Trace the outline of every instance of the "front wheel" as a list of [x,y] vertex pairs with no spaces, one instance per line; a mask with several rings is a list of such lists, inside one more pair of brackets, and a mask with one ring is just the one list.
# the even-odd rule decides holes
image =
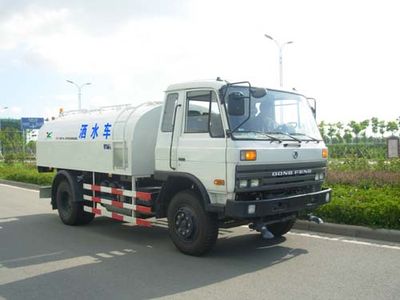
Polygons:
[[268,230],[276,237],[279,237],[285,234],[289,231],[290,231],[293,226],[295,222],[295,219],[291,220],[283,222],[275,223],[267,226]]
[[182,252],[186,254],[197,256],[201,255],[209,251],[214,245],[218,236],[218,227],[216,215],[206,212],[198,195],[189,190],[187,191],[180,192],[173,197],[168,207],[168,222],[169,234],[176,247]]

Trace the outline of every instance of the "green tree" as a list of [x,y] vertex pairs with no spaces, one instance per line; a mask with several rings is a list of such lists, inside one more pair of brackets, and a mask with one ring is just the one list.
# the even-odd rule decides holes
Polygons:
[[399,127],[396,121],[388,121],[386,125],[386,129],[389,133],[390,131],[393,136],[395,132],[398,131]]
[[347,142],[345,143],[351,143],[353,138],[353,136],[350,129],[349,128],[345,128],[344,131],[343,139]]
[[[365,120],[361,122],[351,121],[348,125],[352,130],[356,137],[356,142],[358,142],[360,137],[361,133],[367,129],[369,125],[369,120]],[[365,137],[365,131],[364,133],[364,139]]]
[[30,142],[26,144],[26,153],[33,156],[36,154],[36,142],[34,141],[28,141]]
[[372,133],[373,132],[375,134],[377,134],[379,129],[379,119],[375,117],[371,118]]
[[336,127],[334,126],[337,125],[333,123],[329,123],[328,126],[328,134],[331,145],[332,144],[334,143],[334,139],[333,138],[335,135],[337,131]]
[[366,133],[366,129],[369,127],[370,121],[368,118],[367,120],[365,120],[361,122],[360,121],[361,129],[362,129],[361,132],[362,139],[365,144],[367,141]]
[[11,160],[16,158],[20,155],[22,158],[23,138],[21,131],[17,130],[16,128],[8,127],[0,132],[0,137],[2,148],[2,153],[6,160]]
[[322,137],[325,141],[327,140],[325,128],[326,125],[324,121],[321,121],[318,125],[319,130]]
[[356,137],[356,141],[358,142],[358,138],[360,133],[362,130],[361,124],[355,121],[349,121],[351,122],[347,125],[349,126]]
[[336,133],[336,138],[338,141],[338,143],[343,143],[343,133],[344,127],[343,123],[339,122],[337,122],[336,125],[337,132]]
[[383,119],[382,121],[379,121],[379,132],[381,135],[382,139],[383,139],[384,135],[386,132],[386,123]]

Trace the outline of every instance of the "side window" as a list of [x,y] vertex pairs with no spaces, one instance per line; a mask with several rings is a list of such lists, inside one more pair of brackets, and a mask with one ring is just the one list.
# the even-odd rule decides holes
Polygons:
[[161,129],[162,132],[172,132],[173,124],[173,119],[176,103],[177,103],[178,95],[177,93],[173,93],[168,95],[166,100],[163,117]]
[[185,123],[185,133],[205,133],[209,132],[212,137],[224,137],[223,129],[219,107],[217,102],[217,98],[215,92],[205,90],[207,91],[198,91],[188,92],[187,95],[186,116]]

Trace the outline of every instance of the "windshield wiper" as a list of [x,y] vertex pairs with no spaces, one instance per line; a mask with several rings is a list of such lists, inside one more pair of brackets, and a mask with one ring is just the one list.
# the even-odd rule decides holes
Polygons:
[[276,131],[278,132],[267,132],[267,134],[279,134],[287,136],[296,141],[300,143],[303,141],[295,137],[288,133],[282,132]]
[[267,138],[271,139],[271,144],[272,142],[272,141],[276,141],[280,143],[284,142],[280,139],[276,137],[270,135],[264,132],[260,131],[235,131],[238,133],[257,133],[267,137]]
[[[297,136],[295,135],[300,136],[304,136],[308,138],[312,141],[314,141],[318,143],[322,141],[306,134],[302,133],[292,133],[292,135]],[[307,142],[309,142],[308,140]]]

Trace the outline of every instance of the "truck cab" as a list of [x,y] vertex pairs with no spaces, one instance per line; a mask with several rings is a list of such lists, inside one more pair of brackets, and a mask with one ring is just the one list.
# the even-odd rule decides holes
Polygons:
[[224,217],[243,218],[252,218],[265,217],[267,210],[269,215],[289,214],[299,209],[315,207],[330,200],[330,190],[321,190],[326,171],[327,157],[327,149],[320,135],[313,113],[313,109],[305,97],[297,92],[253,87],[247,82],[232,84],[219,80],[213,81],[193,82],[171,85],[167,90],[156,147],[156,174],[164,178],[168,176],[184,176],[194,178],[202,184],[208,195],[210,209],[223,211]]

